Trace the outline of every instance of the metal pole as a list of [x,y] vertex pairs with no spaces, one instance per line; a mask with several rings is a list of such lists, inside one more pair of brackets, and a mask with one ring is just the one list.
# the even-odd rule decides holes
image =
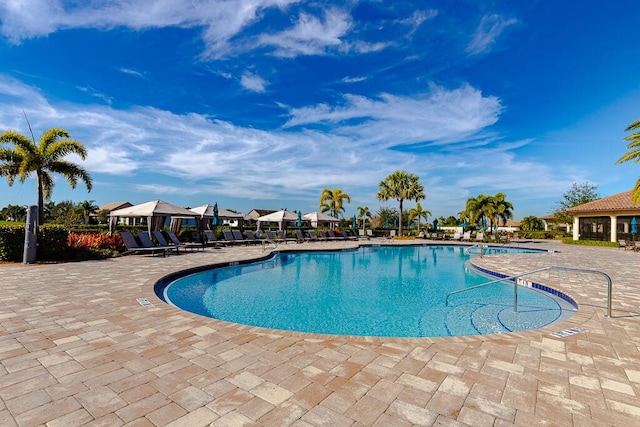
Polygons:
[[37,238],[37,231],[36,222],[38,214],[38,210],[37,206],[33,205],[28,207],[25,229],[25,234],[23,256],[23,264],[31,264],[36,262]]

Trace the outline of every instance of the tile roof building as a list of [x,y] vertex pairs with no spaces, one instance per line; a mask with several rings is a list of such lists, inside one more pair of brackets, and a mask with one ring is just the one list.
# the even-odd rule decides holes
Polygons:
[[633,233],[634,229],[631,223],[635,217],[640,222],[640,206],[636,206],[632,200],[632,190],[627,191],[570,208],[566,212],[574,217],[573,240],[602,240],[615,242],[619,240],[637,240],[637,232]]

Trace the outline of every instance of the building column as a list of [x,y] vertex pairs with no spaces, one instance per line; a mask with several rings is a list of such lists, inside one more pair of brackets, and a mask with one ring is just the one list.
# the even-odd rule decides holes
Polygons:
[[617,242],[617,215],[612,215],[610,216],[611,220],[610,239],[611,242]]
[[548,231],[548,224],[547,220],[543,220],[544,226],[544,231]]
[[573,221],[573,240],[579,240],[579,218],[578,216],[574,216]]

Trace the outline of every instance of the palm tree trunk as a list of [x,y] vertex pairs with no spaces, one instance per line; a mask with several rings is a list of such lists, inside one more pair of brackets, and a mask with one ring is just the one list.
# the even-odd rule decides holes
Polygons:
[[403,199],[400,199],[399,202],[399,216],[400,214],[399,223],[399,230],[398,232],[399,236],[402,236],[402,231],[403,231],[402,227],[403,215]]
[[37,226],[43,225],[44,220],[44,200],[42,178],[41,180],[40,172],[37,175],[38,205],[38,215]]

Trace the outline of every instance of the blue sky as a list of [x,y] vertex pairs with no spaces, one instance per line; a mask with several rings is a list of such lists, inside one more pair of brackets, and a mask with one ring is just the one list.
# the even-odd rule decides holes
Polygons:
[[[155,199],[192,207],[208,203],[243,212],[254,208],[316,211],[322,188],[339,188],[352,196],[344,216],[354,215],[357,206],[367,206],[374,212],[381,206],[397,207],[397,203],[377,201],[378,183],[398,168],[419,175],[427,197],[420,203],[436,216],[457,215],[469,197],[503,191],[515,207],[515,218],[548,214],[572,183],[593,183],[604,196],[631,189],[640,173],[638,165],[614,165],[625,152],[624,128],[640,116],[640,38],[636,29],[640,3],[632,0],[607,2],[499,1],[351,1],[339,2],[276,0],[175,2],[171,0],[65,1],[25,0],[0,4],[0,131],[11,129],[28,134],[23,112],[27,113],[37,139],[49,127],[63,127],[88,148],[88,158],[82,164],[91,174],[95,185],[90,194],[81,184],[73,191],[63,179],[57,180],[52,200],[94,200],[99,205],[114,201],[140,203]],[[36,203],[35,179],[9,187],[4,179],[0,183],[0,206]]]

